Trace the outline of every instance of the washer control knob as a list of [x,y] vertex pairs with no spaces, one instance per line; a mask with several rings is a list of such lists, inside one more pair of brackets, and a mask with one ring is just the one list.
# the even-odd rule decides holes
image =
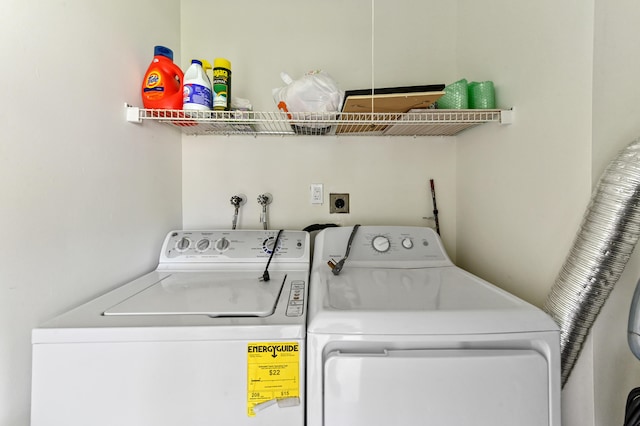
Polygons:
[[227,238],[223,237],[216,241],[215,245],[215,249],[220,252],[222,252],[228,249],[230,245],[230,241]]
[[211,242],[212,241],[207,238],[201,238],[196,244],[196,248],[198,252],[204,252],[210,248],[211,246]]
[[181,237],[176,243],[175,247],[179,252],[183,252],[189,249],[190,245],[191,245],[191,241],[190,239],[186,237]]
[[402,240],[402,246],[406,249],[410,249],[413,247],[413,243],[411,239],[407,237]]
[[380,253],[387,252],[390,248],[390,242],[388,238],[380,235],[375,237],[372,241],[372,245],[374,249],[378,252],[382,252]]

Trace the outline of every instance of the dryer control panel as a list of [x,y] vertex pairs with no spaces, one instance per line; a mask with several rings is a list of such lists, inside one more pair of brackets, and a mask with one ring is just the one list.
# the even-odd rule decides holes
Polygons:
[[320,264],[324,265],[329,261],[337,261],[345,256],[350,238],[352,241],[347,261],[353,265],[390,268],[397,267],[414,267],[447,266],[452,264],[448,257],[440,239],[436,232],[430,228],[405,226],[359,226],[352,238],[353,227],[327,228],[316,236],[313,268]]
[[176,230],[169,233],[165,239],[159,263],[172,262],[250,262],[258,260],[263,263],[266,258],[272,257],[272,262],[296,262],[309,263],[309,233],[302,231],[254,230],[196,230],[192,231]]

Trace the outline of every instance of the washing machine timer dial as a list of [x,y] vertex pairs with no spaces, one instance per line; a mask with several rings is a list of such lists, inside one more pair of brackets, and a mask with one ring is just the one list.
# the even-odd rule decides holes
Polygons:
[[390,241],[389,241],[388,237],[381,235],[377,235],[379,236],[374,237],[372,241],[372,245],[374,249],[378,252],[382,253],[386,252],[390,249],[391,245]]
[[275,245],[276,239],[276,237],[272,236],[263,241],[263,246],[262,248],[265,253],[270,254],[275,250],[276,252],[280,250],[282,242],[278,240],[278,244],[277,248]]

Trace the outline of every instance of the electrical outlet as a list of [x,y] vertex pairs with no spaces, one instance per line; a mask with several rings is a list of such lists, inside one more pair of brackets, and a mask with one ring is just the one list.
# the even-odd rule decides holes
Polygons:
[[349,193],[330,193],[330,213],[349,213]]
[[320,184],[311,184],[310,187],[310,200],[311,204],[323,204],[323,184],[319,183]]

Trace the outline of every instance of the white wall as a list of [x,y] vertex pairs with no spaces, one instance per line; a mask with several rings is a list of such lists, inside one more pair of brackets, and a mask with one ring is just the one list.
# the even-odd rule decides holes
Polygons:
[[139,90],[143,74],[152,57],[154,43],[165,43],[179,50],[179,4],[172,1],[113,1],[109,2],[8,0],[2,2],[0,17],[0,49],[3,65],[0,71],[0,197],[0,226],[3,235],[0,249],[0,426],[25,426],[29,424],[30,395],[31,329],[47,319],[155,267],[163,233],[181,225],[181,144],[179,134],[124,122],[124,102],[139,104]]
[[[183,163],[184,225],[188,228],[231,226],[232,208],[228,200],[236,193],[246,193],[249,202],[241,209],[240,228],[258,228],[260,208],[255,197],[264,192],[272,193],[274,200],[269,207],[271,227],[302,228],[313,223],[434,225],[422,217],[431,216],[432,207],[428,184],[431,177],[435,180],[443,239],[451,255],[455,256],[456,179],[455,138],[323,137],[185,137],[183,141]],[[455,70],[455,3],[436,1],[376,1],[373,23],[370,0],[349,1],[334,0],[312,3],[293,0],[226,2],[223,7],[207,0],[182,0],[182,52],[184,68],[194,58],[226,57],[232,64],[232,92],[237,96],[249,98],[257,111],[276,111],[270,90],[284,85],[278,76],[283,69],[296,79],[311,69],[323,69],[331,74],[344,90],[369,88],[382,87],[444,83]],[[329,214],[328,198],[330,192],[349,192],[351,200],[351,213],[347,215]],[[309,204],[310,183],[324,183],[325,204],[320,206]],[[211,19],[223,12],[224,19]],[[374,73],[372,77],[372,43]]]
[[590,193],[591,95],[593,20],[592,4],[579,0],[560,2],[516,2],[505,0],[472,1],[460,0],[458,75],[471,80],[494,80],[498,105],[504,108],[515,107],[515,123],[495,131],[484,127],[458,136],[458,229],[459,263],[530,302],[541,305],[569,248]]

